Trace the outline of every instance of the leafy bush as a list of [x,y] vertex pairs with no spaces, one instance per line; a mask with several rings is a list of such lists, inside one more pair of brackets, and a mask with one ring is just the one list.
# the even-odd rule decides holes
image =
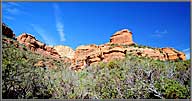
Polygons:
[[156,86],[163,94],[165,98],[173,99],[180,98],[180,99],[189,98],[189,90],[183,85],[181,85],[178,81],[171,79],[167,79],[168,78],[164,79],[163,85],[161,82],[159,82],[157,83]]
[[111,61],[107,63],[107,67],[110,69],[118,68],[119,66],[117,62],[119,61]]
[[142,48],[146,48],[155,49],[152,47],[143,45],[133,44],[129,46],[135,47]]
[[[126,55],[126,58],[121,60],[114,60],[110,62],[106,63],[101,62],[98,64],[89,66],[79,72],[75,72],[69,69],[70,63],[63,63],[62,60],[56,60],[49,57],[45,57],[38,54],[16,48],[14,45],[3,43],[2,58],[2,93],[4,99],[10,98],[21,99],[39,98],[66,99],[147,99],[156,98],[160,99],[167,98],[190,98],[190,60],[184,61],[173,62],[169,61],[159,61],[148,58],[134,56],[130,55]],[[34,64],[41,60],[42,61],[51,61],[58,68],[54,69],[48,69],[39,67],[35,67]]]
[[110,44],[110,49],[114,48],[115,47],[119,46],[119,44]]
[[2,85],[2,90],[3,98],[49,98],[52,96],[46,91],[47,85],[44,80],[43,76],[44,71],[43,68],[35,68],[33,65],[33,63],[37,62],[36,58],[40,58],[40,56],[36,55],[33,54],[27,51],[23,51],[9,44],[3,43],[3,48],[2,53],[3,57],[2,62],[3,63],[2,68],[2,80],[3,78]]

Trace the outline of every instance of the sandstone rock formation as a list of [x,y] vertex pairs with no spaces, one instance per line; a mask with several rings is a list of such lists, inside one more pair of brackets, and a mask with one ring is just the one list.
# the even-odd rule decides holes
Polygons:
[[[175,49],[166,47],[167,48],[156,48],[144,47],[146,48],[139,47],[133,42],[132,37],[132,32],[126,29],[119,31],[112,35],[111,39],[110,37],[110,42],[100,45],[91,44],[89,45],[84,45],[77,47],[75,51],[69,47],[67,46],[57,46],[51,47],[37,40],[36,39],[36,38],[29,34],[25,33],[24,33],[17,37],[17,41],[21,44],[23,44],[29,49],[34,52],[47,56],[51,56],[55,58],[58,58],[65,57],[67,58],[62,58],[63,62],[67,62],[72,64],[70,69],[76,70],[80,70],[90,65],[95,64],[99,62],[108,62],[114,59],[121,59],[125,58],[126,54],[130,54],[132,55],[144,57],[148,57],[157,60],[164,60],[162,61],[169,60],[173,61],[178,60],[185,60],[186,58],[185,54],[176,50]],[[2,26],[3,30],[3,34],[10,38],[14,38],[14,35],[12,30],[3,24]],[[51,62],[38,61],[35,65],[35,66],[39,67],[43,66],[44,67],[53,67],[55,68],[54,64]],[[15,42],[4,38],[2,41],[8,43],[13,44],[17,47],[20,48],[18,44],[18,43]]]
[[110,46],[110,44],[105,44],[103,45],[98,45],[100,46],[94,45],[81,46],[76,49],[73,61],[73,63],[71,63],[75,65],[75,69],[82,69],[86,66],[100,62],[108,62],[114,59],[121,59],[125,58],[126,54],[129,54],[137,56],[148,57],[157,60],[163,60],[161,61],[169,60],[173,60],[173,61],[178,59],[180,60],[184,60],[186,59],[185,54],[176,50],[172,48],[158,48],[154,49],[150,48],[142,48],[131,46],[125,48],[120,45],[115,46]]
[[89,64],[85,62],[88,60],[86,60],[88,56],[92,56],[90,55],[94,53],[96,54],[98,51],[99,53],[99,51],[98,47],[94,44],[90,45],[82,46],[77,47],[73,58],[72,61],[72,65],[73,63],[72,69],[76,69],[74,70],[79,69],[85,68],[83,67],[87,64]]
[[55,46],[53,47],[61,56],[62,57],[66,57],[72,59],[74,57],[75,51],[71,48],[67,46],[57,45],[59,46]]
[[169,60],[177,60],[175,59],[185,60],[186,58],[185,54],[176,50],[175,49],[166,47],[167,48],[162,48],[162,50],[164,53],[165,55],[166,53],[166,58]]
[[132,39],[132,32],[126,29],[122,29],[124,30],[118,31],[114,34],[112,35],[110,39],[110,43],[115,44],[125,44],[129,45],[134,44],[133,40]]
[[123,59],[124,58],[126,53],[125,49],[124,49],[121,47],[115,47],[111,49],[110,48],[106,50],[107,49],[104,50],[102,54],[104,55],[104,57],[103,61],[106,62],[107,62],[114,59]]
[[17,41],[21,44],[23,44],[29,49],[34,52],[36,52],[43,55],[48,56],[46,55],[51,56],[55,58],[60,58],[60,56],[55,49],[49,46],[47,46],[43,43],[37,40],[36,39],[35,37],[29,34],[25,33],[21,34],[21,35],[17,37]]
[[18,42],[14,42],[14,41],[9,39],[3,38],[2,41],[4,43],[12,44],[17,48],[22,48],[20,47]]
[[124,29],[115,33],[110,39],[110,42],[102,45],[98,45],[98,46],[94,44],[88,45],[84,45],[77,47],[73,58],[71,59],[73,64],[72,69],[76,70],[85,68],[85,67],[102,61],[103,62],[108,62],[114,59],[121,59],[125,58],[125,54],[129,54],[137,56],[148,57],[157,60],[164,60],[162,61],[169,60],[173,60],[173,61],[178,59],[180,60],[184,60],[186,59],[185,54],[176,50],[172,48],[143,48],[133,45],[135,44],[132,40],[132,33],[128,30]]
[[14,38],[15,36],[15,35],[11,29],[3,23],[2,24],[2,34],[10,38]]

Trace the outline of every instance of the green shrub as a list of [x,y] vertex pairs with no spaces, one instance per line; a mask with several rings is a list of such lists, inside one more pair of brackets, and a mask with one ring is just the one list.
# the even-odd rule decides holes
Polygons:
[[155,85],[163,94],[165,98],[172,99],[177,99],[175,98],[184,99],[189,98],[190,94],[188,89],[184,86],[180,84],[180,83],[175,80],[171,79],[167,79],[167,78],[165,79],[161,82],[156,83],[156,85]]
[[[87,67],[80,72],[75,72],[69,69],[70,63],[65,63],[61,60],[56,60],[49,57],[45,57],[41,55],[24,50],[19,49],[9,44],[3,43],[2,46],[3,47],[2,54],[2,91],[3,99],[11,98],[20,99],[44,98],[61,99],[139,99],[162,98],[190,98],[190,82],[191,84],[190,76],[191,78],[190,69],[190,61],[180,61],[176,62],[155,60],[148,58],[143,57],[139,57],[132,55],[126,55],[125,59],[119,60],[114,60],[107,63],[100,62],[100,63],[96,65],[92,65]],[[51,61],[58,69],[49,69],[34,67],[34,64],[41,60],[44,61]]]
[[118,68],[119,67],[118,62],[117,60],[113,60],[107,63],[107,68],[111,69]]
[[119,44],[110,44],[110,49],[114,48],[115,47],[119,46]]

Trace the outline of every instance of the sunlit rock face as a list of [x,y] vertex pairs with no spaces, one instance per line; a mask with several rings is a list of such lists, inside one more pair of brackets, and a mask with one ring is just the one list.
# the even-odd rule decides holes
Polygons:
[[[4,36],[10,37],[1,41],[8,43],[13,44],[19,48],[21,48],[18,43],[25,45],[27,48],[33,52],[36,52],[46,56],[51,56],[55,58],[62,58],[64,62],[71,63],[71,64],[70,68],[74,70],[80,70],[86,67],[87,66],[101,62],[105,62],[105,63],[115,59],[121,59],[125,58],[126,54],[129,54],[134,55],[140,57],[148,57],[157,60],[162,60],[164,61],[169,60],[173,61],[178,60],[186,60],[186,57],[184,53],[177,50],[169,47],[163,48],[142,47],[141,47],[134,43],[132,37],[132,32],[126,29],[125,29],[118,31],[110,37],[110,41],[107,43],[99,45],[93,44],[87,45],[83,45],[79,46],[74,50],[68,46],[64,46],[60,45],[51,47],[52,46],[47,46],[46,44],[41,42],[38,40],[32,35],[27,33],[23,33],[15,39],[19,42],[16,43],[9,39],[9,38],[15,38],[15,36],[13,33],[13,31],[4,24],[2,24],[2,31]],[[36,64],[38,66],[43,66],[41,61]],[[49,67],[54,67],[50,64],[46,64],[51,66]]]
[[176,50],[173,48],[165,47],[167,48],[162,48],[163,53],[167,56],[165,58],[168,60],[176,60],[177,59],[182,60],[186,60],[186,55],[182,52],[180,52]]
[[34,52],[36,52],[46,56],[49,55],[55,58],[60,58],[60,56],[54,48],[46,45],[46,44],[43,43],[38,40],[36,40],[36,38],[30,34],[26,33],[22,33],[21,35],[17,37],[17,41],[21,44],[23,44],[29,49]]
[[59,46],[55,46],[53,47],[61,56],[62,57],[66,57],[72,59],[74,57],[75,51],[71,48],[67,46],[57,45]]
[[111,36],[110,41],[111,44],[125,44],[129,45],[134,44],[132,37],[132,32],[127,29],[123,29],[123,30],[118,31],[114,34]]

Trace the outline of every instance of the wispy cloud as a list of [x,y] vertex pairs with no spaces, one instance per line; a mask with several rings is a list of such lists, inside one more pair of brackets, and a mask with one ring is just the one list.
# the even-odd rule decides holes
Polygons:
[[2,16],[6,19],[9,20],[14,20],[14,17],[5,15],[6,16]]
[[162,30],[155,30],[155,31],[152,36],[157,37],[162,37],[169,32],[166,30],[160,31]]
[[53,7],[54,7],[54,11],[56,24],[56,28],[58,33],[59,33],[60,37],[60,41],[65,41],[66,39],[65,40],[64,26],[62,22],[62,18],[59,16],[61,16],[61,12],[58,4],[54,4]]
[[4,2],[3,4],[2,2],[2,6],[3,18],[4,18],[8,20],[14,20],[15,19],[15,15],[21,15],[22,13],[22,15],[26,13],[27,12],[22,11],[21,8],[22,7],[19,3],[11,2]]
[[190,48],[185,48],[187,49],[183,49],[182,52],[184,52],[186,55],[186,59],[190,59]]
[[6,11],[10,14],[17,15],[15,14],[20,14],[21,11],[17,8],[7,8]]
[[8,4],[12,6],[22,7],[21,6],[21,5],[15,2],[9,2],[6,4]]
[[189,52],[190,50],[190,48],[187,48],[181,51],[185,52]]
[[31,24],[32,29],[41,36],[46,44],[51,45],[56,45],[55,41],[52,37],[48,36],[51,35],[47,32],[49,31],[47,31],[43,28],[40,26],[36,24]]

